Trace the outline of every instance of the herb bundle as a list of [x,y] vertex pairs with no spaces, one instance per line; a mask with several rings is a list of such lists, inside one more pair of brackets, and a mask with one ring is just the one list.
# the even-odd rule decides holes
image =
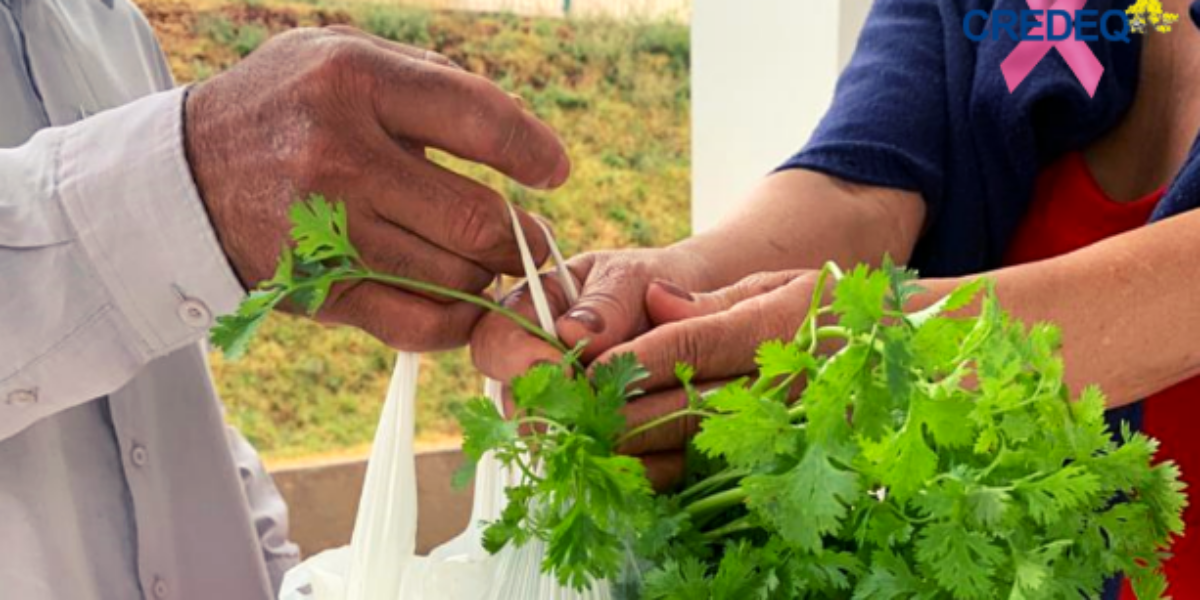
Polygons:
[[[1174,535],[1182,534],[1183,487],[1175,464],[1152,463],[1156,442],[1125,427],[1116,442],[1104,422],[1104,395],[1092,387],[1073,400],[1064,384],[1057,329],[1044,323],[1028,328],[1004,314],[986,280],[970,282],[923,311],[904,312],[918,290],[912,273],[888,264],[881,270],[824,268],[805,322],[792,339],[764,343],[757,352],[758,373],[705,394],[696,393],[686,364],[675,369],[690,398],[687,408],[628,432],[620,409],[635,398],[645,372],[631,355],[588,370],[578,368],[578,353],[567,351],[562,365],[538,365],[512,383],[516,414],[507,420],[485,397],[468,402],[459,415],[469,469],[488,451],[522,475],[501,518],[487,527],[483,542],[491,552],[539,538],[548,544],[543,568],[576,589],[605,577],[626,597],[652,599],[826,598],[864,600],[935,599],[1037,599],[1097,597],[1106,577],[1127,573],[1140,599],[1162,597],[1166,587],[1160,565]],[[213,342],[229,351],[244,349],[256,323],[287,297],[315,311],[333,281],[368,278],[409,286],[408,281],[363,270],[345,234],[344,212],[317,200],[294,212],[296,248],[286,251],[278,275],[214,331]],[[619,444],[648,428],[687,416],[700,416],[700,431],[690,444],[688,480],[672,493],[655,495],[638,460],[615,453]],[[817,352],[824,340],[837,340],[836,352]]]

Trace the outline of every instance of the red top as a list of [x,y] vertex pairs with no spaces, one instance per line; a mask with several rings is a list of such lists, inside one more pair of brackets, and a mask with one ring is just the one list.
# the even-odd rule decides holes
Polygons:
[[[1165,190],[1160,190],[1133,202],[1121,203],[1109,198],[1094,179],[1081,153],[1072,153],[1044,170],[1038,179],[1032,203],[1005,258],[1005,263],[1010,265],[1036,261],[1066,253],[1146,224]],[[1190,425],[1200,421],[1200,401],[1192,401],[1200,395],[1200,377],[1181,383],[1146,400],[1143,408],[1144,430],[1162,443],[1158,458],[1171,458],[1179,464],[1189,491],[1200,489],[1200,439]],[[1176,540],[1173,550],[1175,556],[1165,566],[1170,585],[1167,594],[1179,599],[1200,598],[1200,546],[1192,536]],[[1200,508],[1193,500],[1184,514],[1187,532],[1200,530]],[[1127,583],[1121,595],[1121,600],[1134,600]]]

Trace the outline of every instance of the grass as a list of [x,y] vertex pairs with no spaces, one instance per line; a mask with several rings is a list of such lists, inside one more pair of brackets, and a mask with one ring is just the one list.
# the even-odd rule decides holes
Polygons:
[[[286,3],[275,0],[137,0],[159,33],[176,76],[182,81],[202,80],[226,70],[272,35],[291,27],[349,23],[389,39],[436,49],[472,71],[486,76],[525,99],[529,108],[561,132],[574,162],[573,180],[561,190],[547,194],[526,190],[489,170],[440,155],[437,159],[494,187],[514,201],[551,219],[567,254],[593,249],[666,244],[689,233],[689,37],[686,27],[677,23],[531,18],[500,14],[471,14],[341,0]],[[279,315],[265,326],[260,343],[241,362],[229,363],[214,355],[213,368],[230,418],[268,458],[277,460],[317,453],[340,453],[369,444],[387,387],[394,352],[355,330],[326,328],[304,320]],[[480,390],[482,383],[465,350],[424,357],[417,433],[426,444],[455,439],[452,407]]]

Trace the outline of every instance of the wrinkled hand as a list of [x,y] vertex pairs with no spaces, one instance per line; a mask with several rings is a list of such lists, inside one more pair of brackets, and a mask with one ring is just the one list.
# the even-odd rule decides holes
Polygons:
[[[755,357],[758,346],[769,340],[791,339],[806,318],[817,278],[817,271],[786,271],[754,274],[729,287],[710,293],[693,294],[686,297],[657,285],[649,288],[645,299],[648,317],[656,327],[640,337],[609,349],[596,360],[601,363],[618,354],[634,353],[652,374],[642,387],[652,392],[632,402],[627,411],[629,426],[634,427],[685,407],[688,399],[675,378],[674,368],[680,361],[695,367],[697,386],[701,391],[756,372]],[[649,476],[659,490],[668,487],[682,475],[684,466],[684,448],[698,427],[695,419],[683,419],[651,430],[633,439],[620,450],[644,458]]]
[[[768,339],[791,338],[804,319],[816,280],[816,271],[788,271],[752,275],[731,286],[709,293],[689,293],[687,289],[705,289],[705,265],[696,257],[665,248],[591,253],[576,258],[568,265],[581,290],[579,303],[571,307],[553,276],[542,278],[561,339],[570,347],[587,340],[584,361],[604,362],[617,354],[633,352],[651,372],[651,379],[641,386],[652,393],[631,402],[625,410],[629,429],[686,406],[687,400],[674,375],[674,365],[684,361],[696,367],[698,387],[703,390],[754,371],[757,346]],[[498,315],[485,315],[472,334],[471,348],[476,367],[496,380],[507,381],[539,362],[561,360],[557,350]],[[621,451],[641,457],[656,488],[665,488],[683,472],[685,445],[696,429],[696,421],[683,418],[632,439]],[[524,285],[502,301],[507,306],[532,318],[534,308]]]
[[[582,359],[589,362],[611,348],[647,331],[654,324],[646,311],[645,300],[650,286],[686,295],[678,286],[700,290],[704,284],[704,267],[696,256],[671,249],[644,249],[589,253],[571,260],[568,267],[580,291],[579,302],[570,307],[556,277],[546,276],[542,279],[559,336],[569,348],[587,340]],[[501,315],[485,315],[471,335],[471,349],[476,366],[491,378],[507,382],[540,361],[558,362],[562,357],[555,348],[520,328]],[[534,310],[526,286],[521,286],[502,301],[504,305],[530,318],[534,318]]]
[[[243,284],[249,288],[270,277],[288,234],[288,207],[315,192],[347,205],[351,238],[369,268],[475,293],[482,291],[497,274],[522,272],[504,201],[495,191],[426,160],[426,146],[491,166],[526,185],[547,189],[561,185],[569,176],[570,164],[556,135],[492,83],[465,72],[436,54],[381,40],[349,28],[299,30],[275,38],[235,68],[191,90],[186,107],[186,150],[196,183],[225,252]],[[459,345],[467,339],[481,312],[470,305],[424,296],[373,282],[335,287],[319,319],[358,326],[396,348],[425,351]],[[539,262],[549,251],[541,238],[530,240]],[[530,215],[519,214],[527,232],[538,230]]]
[[[580,291],[579,302],[570,307],[556,277],[546,276],[542,279],[559,336],[569,348],[587,340],[582,360],[588,361],[648,330],[653,324],[645,303],[648,293],[689,295],[678,286],[696,289],[704,286],[704,267],[695,256],[668,249],[647,249],[600,252],[582,255],[570,261],[568,267]],[[555,348],[517,326],[503,316],[491,314],[484,316],[472,334],[471,349],[476,366],[491,378],[507,382],[541,361],[558,362],[563,357]],[[534,311],[526,286],[521,286],[502,301],[504,305],[532,319]],[[651,473],[676,471],[683,465],[678,455],[644,456]],[[644,421],[662,401],[650,404],[634,403],[627,408],[627,419],[633,425]]]

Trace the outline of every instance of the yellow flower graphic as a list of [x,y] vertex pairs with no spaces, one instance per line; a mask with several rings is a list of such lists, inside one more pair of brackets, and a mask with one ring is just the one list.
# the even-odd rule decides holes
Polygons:
[[1178,14],[1164,12],[1162,5],[1160,0],[1139,0],[1125,11],[1129,17],[1130,28],[1133,33],[1147,33],[1148,26],[1160,33],[1166,33],[1171,31],[1173,25],[1179,18]]

